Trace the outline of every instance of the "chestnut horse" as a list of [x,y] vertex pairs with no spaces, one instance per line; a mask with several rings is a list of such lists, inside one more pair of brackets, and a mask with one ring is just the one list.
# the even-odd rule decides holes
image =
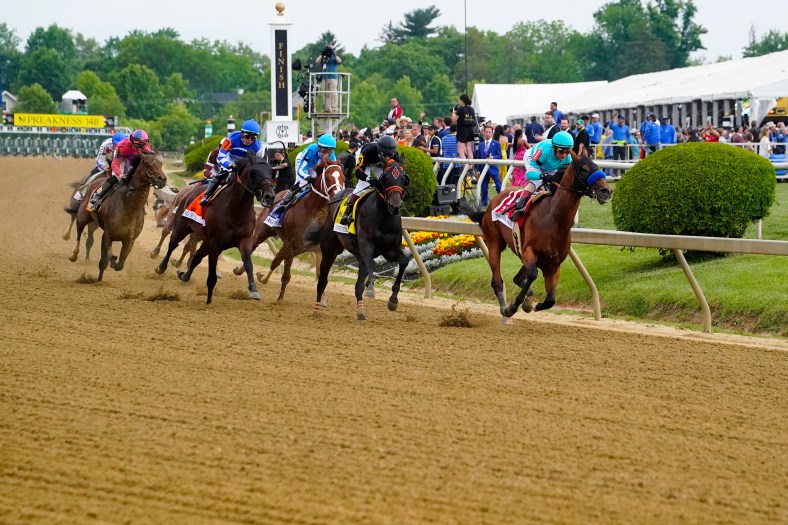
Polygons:
[[373,279],[375,267],[374,258],[381,255],[389,262],[397,262],[399,266],[398,271],[387,306],[391,312],[397,309],[400,286],[409,258],[402,252],[402,230],[400,210],[409,184],[409,178],[400,164],[391,160],[377,180],[370,180],[376,191],[358,203],[355,221],[356,235],[334,232],[334,219],[338,212],[341,200],[330,203],[329,218],[319,230],[307,232],[306,236],[311,241],[319,240],[322,253],[322,258],[319,268],[316,299],[314,305],[314,312],[319,313],[323,294],[327,285],[329,272],[337,256],[346,249],[356,256],[359,266],[355,290],[357,305],[357,320],[367,320],[362,298],[367,278]]
[[[150,257],[153,259],[159,255],[161,247],[166,239],[171,233],[176,217],[180,216],[196,197],[200,195],[205,189],[205,185],[198,183],[193,183],[178,192],[171,204],[165,207],[166,214],[163,220],[162,230],[159,242],[155,248],[150,253]],[[201,232],[191,234],[183,249],[180,258],[172,264],[177,268],[180,267],[187,254],[193,257],[199,243],[202,239]]]
[[181,281],[188,282],[194,270],[207,254],[209,258],[207,304],[211,304],[213,291],[217,281],[216,269],[218,258],[222,251],[235,247],[239,249],[248,281],[249,298],[260,300],[260,295],[254,283],[253,268],[251,257],[255,217],[252,198],[257,197],[265,207],[270,207],[273,201],[272,172],[270,165],[263,159],[255,156],[250,152],[247,157],[236,160],[236,170],[227,186],[219,193],[204,213],[205,226],[176,213],[167,253],[156,269],[160,275],[166,271],[172,252],[187,235],[196,233],[201,236],[203,242],[189,262],[187,271],[177,273]]
[[[138,163],[128,177],[127,183],[116,183],[111,194],[106,197],[98,212],[88,212],[85,202],[79,205],[76,222],[76,240],[72,255],[69,259],[73,262],[77,260],[82,232],[85,226],[89,227],[86,243],[86,257],[93,243],[92,237],[97,225],[103,229],[99,267],[98,282],[102,281],[104,272],[108,264],[116,271],[121,271],[132,248],[143,227],[145,213],[144,208],[147,202],[151,186],[162,188],[166,183],[166,177],[162,170],[162,160],[154,152],[140,154]],[[112,244],[115,240],[121,242],[122,246],[119,257],[109,255]],[[91,195],[105,180],[101,178],[89,184],[87,195]]]
[[[258,216],[255,228],[253,249],[269,238],[277,236],[283,241],[283,245],[276,254],[265,276],[258,272],[258,278],[265,285],[277,267],[284,261],[284,267],[278,300],[282,300],[291,277],[291,268],[294,257],[306,251],[315,251],[317,273],[322,258],[319,245],[307,243],[303,234],[310,228],[318,228],[327,220],[330,201],[344,189],[344,174],[340,162],[330,160],[326,154],[314,169],[318,175],[312,183],[309,192],[293,204],[285,214],[279,227],[272,227],[264,224],[271,210],[264,208]],[[235,268],[234,273],[238,276],[244,269],[240,266]],[[286,192],[280,192],[277,201],[283,197]]]
[[512,230],[500,221],[493,221],[492,212],[513,190],[505,191],[493,198],[485,212],[469,213],[470,217],[481,225],[489,252],[489,262],[492,272],[491,286],[497,298],[504,321],[514,315],[522,304],[524,311],[529,312],[534,308],[530,300],[524,304],[526,297],[531,295],[530,288],[540,269],[544,278],[546,295],[545,299],[534,307],[537,311],[551,308],[555,303],[555,292],[561,264],[568,255],[571,245],[571,230],[582,196],[588,196],[603,204],[611,198],[612,191],[605,180],[604,174],[592,160],[585,156],[580,157],[571,151],[572,162],[564,172],[555,193],[535,202],[526,216],[519,234],[522,241],[520,256],[522,267],[514,278],[514,283],[521,288],[513,303],[507,305],[500,268],[501,253],[508,247],[516,253]]

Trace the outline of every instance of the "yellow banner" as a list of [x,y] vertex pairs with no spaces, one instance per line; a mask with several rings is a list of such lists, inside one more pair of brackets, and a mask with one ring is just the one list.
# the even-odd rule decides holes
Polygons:
[[14,116],[14,126],[21,126],[56,127],[81,128],[105,128],[104,116],[99,115],[84,115],[34,114],[16,113]]

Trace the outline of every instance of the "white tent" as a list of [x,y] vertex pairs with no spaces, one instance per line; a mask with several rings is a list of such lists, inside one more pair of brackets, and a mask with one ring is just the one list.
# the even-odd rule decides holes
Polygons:
[[[750,98],[750,118],[759,122],[774,105],[780,96],[788,96],[788,50],[762,56],[630,76],[623,78],[563,100],[562,111],[578,114],[591,112],[663,105],[685,104],[693,101],[710,102]],[[536,110],[542,105],[534,104],[522,112],[509,112],[510,120]]]
[[560,110],[564,111],[563,101],[580,93],[604,86],[606,81],[591,82],[566,83],[554,84],[477,84],[474,88],[472,104],[476,114],[488,120],[501,124],[507,122],[507,116],[531,107],[539,107],[533,115],[542,115],[548,110],[552,101],[558,102]]

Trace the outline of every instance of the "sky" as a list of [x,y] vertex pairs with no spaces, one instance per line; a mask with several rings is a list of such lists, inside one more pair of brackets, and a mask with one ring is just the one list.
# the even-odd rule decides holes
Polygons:
[[[91,0],[37,0],[30,2],[13,2],[4,7],[2,19],[24,41],[36,27],[56,24],[102,42],[111,36],[122,36],[135,29],[154,31],[163,27],[172,27],[187,41],[198,38],[245,43],[258,52],[270,55],[270,35],[268,23],[276,18],[275,0],[249,0],[226,3],[213,0],[159,0],[154,3],[143,2],[124,7]],[[357,55],[363,46],[374,48],[382,44],[377,39],[383,27],[390,21],[396,25],[404,20],[404,13],[434,5],[442,12],[435,25],[453,26],[461,30],[467,25],[503,34],[518,22],[562,19],[568,26],[585,33],[593,27],[593,13],[608,1],[600,0],[566,0],[562,2],[519,0],[492,2],[488,0],[438,0],[418,1],[343,0],[336,2],[317,0],[285,0],[285,18],[293,23],[290,34],[291,49],[296,50],[314,41],[326,30],[332,31],[346,50]],[[701,38],[706,49],[692,55],[711,63],[723,54],[739,59],[743,47],[748,44],[750,27],[754,26],[757,36],[773,29],[783,32],[788,28],[788,8],[773,0],[694,0],[698,10],[695,20],[709,31]],[[567,7],[561,14],[555,9],[558,4]]]

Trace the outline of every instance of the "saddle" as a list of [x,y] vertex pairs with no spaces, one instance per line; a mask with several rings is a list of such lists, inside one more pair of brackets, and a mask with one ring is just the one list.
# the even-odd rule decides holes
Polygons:
[[[183,212],[182,215],[185,217],[195,221],[205,227],[205,207],[199,204],[207,190],[202,190],[192,201]],[[220,186],[209,200],[212,204],[216,197],[230,184],[225,184]]]
[[350,224],[346,226],[340,223],[340,219],[344,214],[347,207],[348,200],[352,192],[343,198],[335,217],[334,226],[334,231],[340,233],[345,233],[353,235],[357,234],[355,226],[356,222],[356,215],[361,204],[366,198],[368,196],[376,191],[375,187],[370,187],[364,190],[356,201],[353,207]]

